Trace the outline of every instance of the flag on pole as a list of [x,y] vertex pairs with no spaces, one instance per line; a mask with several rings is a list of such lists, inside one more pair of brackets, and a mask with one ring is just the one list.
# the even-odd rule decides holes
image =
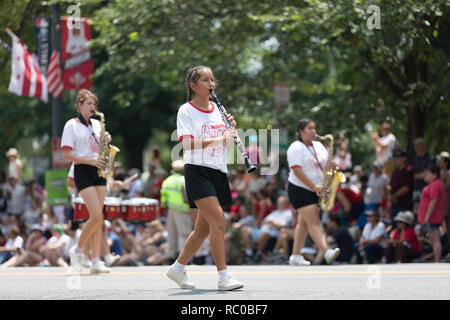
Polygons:
[[8,91],[16,94],[20,96],[36,97],[46,103],[48,102],[47,82],[39,67],[36,56],[31,53],[26,45],[15,35],[10,30],[6,30],[12,39],[12,59],[11,76]]
[[55,49],[52,54],[49,67],[47,78],[48,90],[55,98],[60,99],[63,89],[63,85],[61,72],[60,65],[60,56],[57,50]]

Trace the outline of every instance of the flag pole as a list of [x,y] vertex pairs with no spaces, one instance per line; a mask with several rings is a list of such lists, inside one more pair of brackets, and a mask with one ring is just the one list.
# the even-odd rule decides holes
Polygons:
[[[51,36],[52,44],[52,52],[56,49],[59,53],[61,44],[60,41],[61,37],[60,28],[61,30],[60,21],[60,4],[53,4],[51,8],[52,32]],[[62,115],[61,108],[62,110],[61,102],[61,98],[56,98],[52,95],[52,136],[53,140],[61,137],[62,133]],[[52,151],[55,152],[55,150]],[[54,166],[54,160],[53,163]]]

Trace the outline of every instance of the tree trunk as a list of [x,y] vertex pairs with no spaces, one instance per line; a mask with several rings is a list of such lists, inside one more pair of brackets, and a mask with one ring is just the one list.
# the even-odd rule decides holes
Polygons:
[[426,108],[418,106],[414,107],[407,107],[408,120],[407,129],[407,152],[410,159],[414,153],[414,140],[419,137],[424,138],[425,134],[425,125],[428,114],[425,110],[429,110]]

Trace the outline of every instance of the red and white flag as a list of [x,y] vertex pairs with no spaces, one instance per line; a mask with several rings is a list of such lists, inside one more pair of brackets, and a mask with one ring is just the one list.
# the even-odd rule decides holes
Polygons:
[[41,71],[35,55],[29,51],[26,45],[16,36],[12,32],[8,32],[12,39],[13,44],[12,47],[12,61],[11,76],[8,91],[16,94],[20,96],[36,97],[46,103],[48,102],[47,82],[45,76]]
[[61,72],[60,65],[60,56],[57,50],[55,49],[52,54],[50,61],[49,69],[47,76],[48,90],[56,99],[60,98],[64,87],[63,85]]

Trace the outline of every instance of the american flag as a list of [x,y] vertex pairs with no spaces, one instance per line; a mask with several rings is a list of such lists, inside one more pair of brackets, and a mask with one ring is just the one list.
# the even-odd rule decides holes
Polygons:
[[8,91],[16,94],[20,96],[37,97],[47,104],[48,100],[47,83],[45,76],[41,71],[35,55],[31,53],[25,44],[15,35],[11,31],[7,30],[8,34],[12,37],[12,59],[11,76]]
[[52,54],[49,67],[47,78],[48,86],[48,90],[55,98],[60,99],[63,89],[63,85],[61,72],[60,65],[59,60],[60,62],[60,56],[57,50],[55,49]]

